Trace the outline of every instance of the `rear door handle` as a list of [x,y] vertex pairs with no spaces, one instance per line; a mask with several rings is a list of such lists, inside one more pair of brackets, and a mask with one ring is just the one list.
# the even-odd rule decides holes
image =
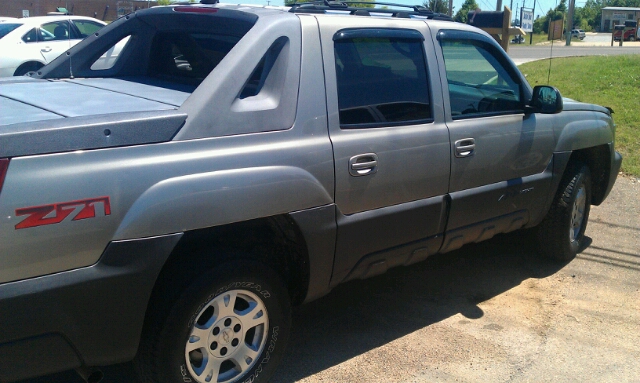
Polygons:
[[41,51],[41,52],[45,52],[46,53],[52,51],[52,48],[48,47],[44,47],[46,48],[42,48]]
[[378,156],[374,153],[367,153],[354,156],[349,159],[349,174],[356,177],[374,174],[377,172],[378,166]]
[[475,141],[472,137],[459,140],[455,141],[454,145],[455,149],[455,157],[461,158],[473,156],[475,152]]

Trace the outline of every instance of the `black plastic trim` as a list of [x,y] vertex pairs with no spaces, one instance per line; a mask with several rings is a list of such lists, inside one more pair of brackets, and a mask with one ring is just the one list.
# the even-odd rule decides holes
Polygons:
[[110,114],[23,123],[3,126],[0,132],[0,157],[12,157],[115,147],[156,143],[170,141],[185,123],[188,115],[174,110],[169,111],[141,112]]
[[307,247],[309,262],[309,271],[310,271],[308,288],[304,303],[309,302],[326,294],[330,291],[330,281],[333,269],[335,249],[336,233],[335,205],[334,204],[317,208],[291,213],[290,216],[297,224],[305,240]]
[[358,38],[396,38],[408,40],[414,40],[425,41],[424,36],[419,31],[410,29],[380,28],[350,28],[340,30],[333,36],[333,40],[335,41]]
[[[131,360],[136,354],[149,298],[157,277],[164,263],[181,237],[182,233],[134,240],[110,242],[98,263],[91,266],[40,277],[7,283],[0,285],[0,335],[0,381],[28,378],[76,367],[80,364],[92,366],[106,365]],[[13,359],[28,360],[38,348],[52,352],[38,352],[37,363],[12,363]],[[6,360],[2,355],[15,355]]]

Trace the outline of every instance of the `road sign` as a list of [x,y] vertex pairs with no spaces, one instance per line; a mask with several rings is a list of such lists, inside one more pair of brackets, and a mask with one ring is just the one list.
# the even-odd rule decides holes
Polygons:
[[533,21],[534,23],[533,17],[534,15],[532,10],[525,10],[523,7],[521,10],[521,28],[526,32],[533,32]]

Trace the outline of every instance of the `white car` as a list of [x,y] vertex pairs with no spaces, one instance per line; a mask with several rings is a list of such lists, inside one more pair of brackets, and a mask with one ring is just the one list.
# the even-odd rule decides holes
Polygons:
[[64,16],[45,16],[8,20],[0,23],[0,77],[15,76],[20,76],[32,71],[36,71],[91,34],[103,27],[107,23],[88,17],[62,15]]

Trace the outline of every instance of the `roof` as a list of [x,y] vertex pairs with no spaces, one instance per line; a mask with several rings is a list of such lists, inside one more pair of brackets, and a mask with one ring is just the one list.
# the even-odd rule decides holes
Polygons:
[[640,11],[640,8],[628,7],[605,7],[601,9],[603,10],[622,11]]

